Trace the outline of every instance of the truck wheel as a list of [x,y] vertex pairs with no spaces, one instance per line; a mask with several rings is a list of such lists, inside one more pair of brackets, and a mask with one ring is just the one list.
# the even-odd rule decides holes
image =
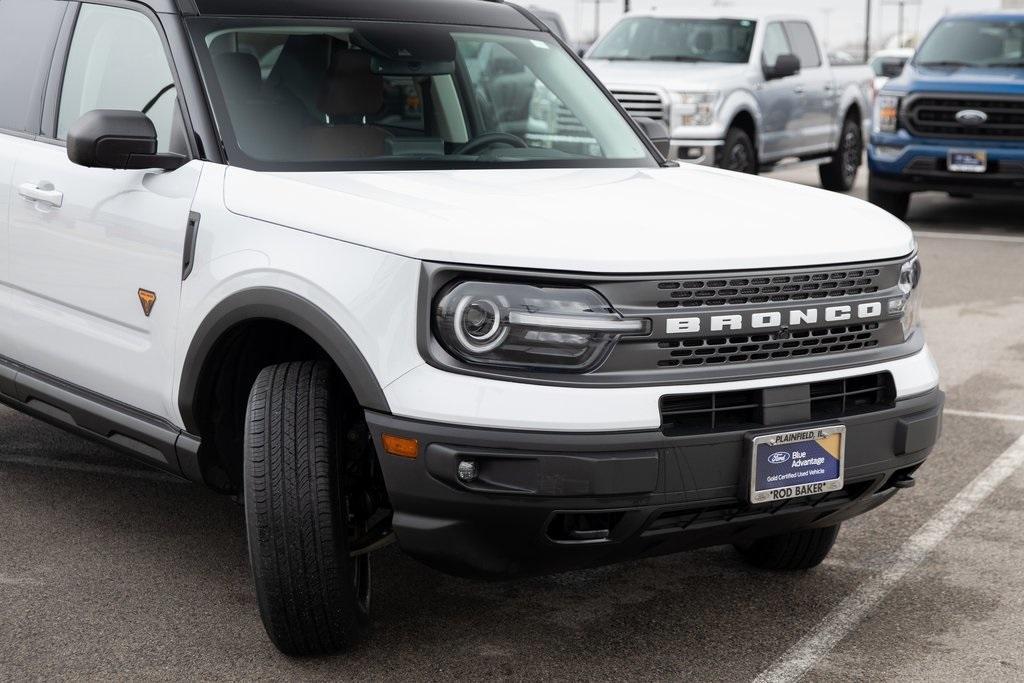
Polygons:
[[339,447],[339,417],[344,411],[336,389],[333,369],[327,363],[295,362],[264,368],[255,382],[248,402],[246,418],[244,478],[246,521],[251,568],[263,623],[273,643],[286,655],[303,656],[337,653],[352,644],[368,621],[370,588],[369,557],[349,558],[349,515],[345,486],[344,453]]
[[750,138],[746,132],[738,128],[733,128],[728,133],[725,143],[719,153],[717,166],[724,169],[741,173],[758,174],[758,163],[756,151]]
[[848,192],[854,187],[858,173],[863,161],[863,134],[861,126],[852,116],[845,121],[840,138],[840,144],[831,162],[819,166],[819,174],[823,189],[839,192]]
[[909,212],[910,200],[910,193],[885,191],[877,187],[873,178],[869,178],[868,191],[868,201],[873,204],[887,211],[898,219],[905,221]]
[[757,540],[750,543],[736,545],[746,562],[758,568],[773,571],[794,571],[810,569],[819,565],[827,556],[834,545],[840,529],[840,524],[830,527],[800,530],[795,532]]

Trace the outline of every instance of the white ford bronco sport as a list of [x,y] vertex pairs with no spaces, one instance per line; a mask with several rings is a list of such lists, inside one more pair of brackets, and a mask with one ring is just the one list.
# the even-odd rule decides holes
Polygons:
[[777,571],[812,567],[826,556],[843,521],[877,507],[908,486],[938,437],[943,396],[918,324],[920,268],[907,226],[864,202],[774,181],[666,162],[645,131],[664,137],[658,126],[631,120],[574,55],[525,10],[488,0],[0,0],[0,399],[11,407],[111,445],[158,467],[244,498],[253,575],[263,620],[274,643],[287,654],[332,653],[351,643],[368,619],[371,553],[389,543],[435,567],[458,574],[500,577],[586,566],[716,544],[733,544],[750,563]]

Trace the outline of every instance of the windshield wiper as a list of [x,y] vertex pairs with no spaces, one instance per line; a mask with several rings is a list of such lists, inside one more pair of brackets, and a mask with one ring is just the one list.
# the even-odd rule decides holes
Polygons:
[[950,60],[941,60],[943,61],[921,62],[916,64],[916,66],[925,67],[953,67],[957,68],[970,67],[976,67],[980,65],[960,61]]
[[649,58],[652,61],[670,61],[695,63],[712,61],[701,57],[677,55],[657,55]]
[[1024,60],[1019,60],[1017,61],[1010,61],[990,63],[985,65],[986,67],[1003,68],[1011,68],[1024,67]]

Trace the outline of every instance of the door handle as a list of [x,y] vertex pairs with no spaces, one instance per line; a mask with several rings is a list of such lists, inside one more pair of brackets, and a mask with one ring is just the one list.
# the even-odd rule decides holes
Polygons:
[[796,86],[794,89],[794,93],[797,94],[804,94],[806,90],[804,86]]
[[52,183],[42,182],[37,185],[26,183],[19,186],[19,194],[23,197],[31,201],[52,206],[56,208],[61,208],[63,201],[63,193],[55,189]]

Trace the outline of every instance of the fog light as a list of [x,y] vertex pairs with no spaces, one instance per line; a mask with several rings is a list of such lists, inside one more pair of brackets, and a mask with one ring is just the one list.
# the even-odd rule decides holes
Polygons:
[[476,463],[472,461],[464,460],[459,463],[457,472],[459,480],[467,483],[475,481],[478,477],[478,469]]
[[889,159],[896,159],[902,156],[904,149],[901,147],[878,145],[875,149],[876,156],[880,158]]

